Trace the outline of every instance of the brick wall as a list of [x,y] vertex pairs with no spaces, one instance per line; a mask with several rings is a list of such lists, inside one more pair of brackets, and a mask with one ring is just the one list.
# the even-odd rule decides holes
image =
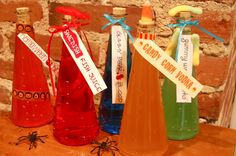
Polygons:
[[[235,0],[174,0],[152,0],[153,5],[157,16],[157,28],[158,38],[156,41],[164,50],[173,31],[165,25],[172,23],[173,19],[167,15],[169,9],[179,4],[185,4],[200,7],[204,10],[203,14],[197,17],[200,21],[201,25],[217,35],[222,37],[226,42],[224,44],[219,42],[196,29],[193,29],[194,33],[198,33],[201,38],[201,62],[197,70],[197,79],[205,86],[199,97],[199,103],[200,115],[212,119],[218,119],[220,113],[226,105],[230,105],[234,97],[227,97],[228,93],[233,93],[235,88],[234,83],[230,83],[231,79],[235,78],[235,65],[233,63],[235,56],[234,54],[235,50],[234,46],[236,37],[233,31],[235,20],[233,16],[235,13],[235,8],[233,7]],[[62,17],[54,12],[54,8],[61,4],[75,7],[83,11],[90,13],[93,17],[90,25],[85,27],[86,33],[90,42],[95,58],[95,63],[102,73],[105,61],[106,48],[108,37],[108,32],[100,29],[102,25],[106,23],[103,17],[103,13],[110,13],[113,6],[123,6],[128,8],[128,24],[134,28],[132,34],[134,35],[136,30],[135,27],[140,15],[141,10],[142,0],[54,0],[49,1],[47,0],[12,0],[10,1],[0,0],[0,109],[10,110],[11,99],[10,96],[11,89],[14,51],[15,25],[16,18],[15,13],[15,8],[21,6],[26,6],[30,7],[32,11],[31,15],[36,34],[36,41],[46,50],[49,37],[47,29],[50,25],[55,25],[60,24],[61,20],[58,20]],[[52,56],[56,61],[60,60],[60,49],[61,41],[59,37],[55,35],[51,48],[52,52]]]

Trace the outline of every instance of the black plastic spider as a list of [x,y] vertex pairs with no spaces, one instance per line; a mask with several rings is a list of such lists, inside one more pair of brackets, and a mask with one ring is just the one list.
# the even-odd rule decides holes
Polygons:
[[18,145],[24,141],[26,140],[29,141],[30,144],[29,149],[29,150],[33,148],[34,146],[36,149],[37,145],[37,141],[39,141],[43,143],[46,143],[40,138],[45,138],[49,137],[47,135],[39,136],[38,137],[37,131],[33,131],[35,132],[30,133],[26,136],[22,136],[17,139],[18,141],[17,140],[16,145]]
[[207,117],[199,117],[206,120],[204,123],[209,124],[215,124],[217,120],[218,119],[215,119]]
[[101,143],[97,141],[93,141],[92,144],[96,144],[97,145],[93,146],[94,148],[89,152],[92,154],[97,153],[97,156],[99,156],[103,154],[103,152],[111,152],[112,154],[112,156],[115,156],[115,152],[113,151],[119,151],[119,149],[115,146],[117,146],[117,142],[115,141],[108,140],[110,139],[107,137],[106,141],[101,142]]

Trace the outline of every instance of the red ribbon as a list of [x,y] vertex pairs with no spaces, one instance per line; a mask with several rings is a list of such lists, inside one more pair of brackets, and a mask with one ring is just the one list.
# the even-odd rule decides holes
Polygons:
[[[80,19],[87,20],[90,18],[88,14],[81,12],[80,11],[73,8],[61,6],[62,7],[57,7],[56,10],[57,12],[65,15],[69,15],[75,17],[71,22],[65,22],[63,26],[51,26],[48,30],[51,35],[49,39],[48,47],[47,52],[48,50],[48,57],[49,71],[50,79],[52,86],[52,91],[54,96],[56,96],[55,86],[53,78],[52,70],[50,64],[50,50],[52,39],[55,33],[62,32],[68,29],[75,28],[80,28],[80,27],[88,24],[88,22],[86,23],[82,23],[76,20]],[[90,55],[93,60],[92,53],[87,37],[84,32],[80,30],[81,34],[83,34],[86,40],[86,42],[88,46]]]

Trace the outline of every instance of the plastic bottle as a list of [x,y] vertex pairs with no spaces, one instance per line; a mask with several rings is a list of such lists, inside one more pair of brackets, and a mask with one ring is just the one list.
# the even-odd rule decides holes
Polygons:
[[29,9],[30,8],[24,7],[16,9],[17,16],[16,31],[15,45],[14,64],[13,85],[12,102],[12,119],[13,123],[19,126],[26,127],[34,127],[43,125],[48,123],[52,120],[53,116],[53,110],[52,106],[50,102],[50,96],[49,91],[46,80],[43,70],[42,65],[40,61],[30,50],[17,36],[20,33],[26,33],[34,39],[34,31],[30,20]]
[[[164,112],[161,97],[161,89],[158,70],[147,61],[136,51],[133,57],[128,90],[124,112],[121,126],[121,130],[119,142],[119,146],[120,150],[124,155],[129,156],[159,156],[163,154],[168,148],[167,141],[165,124],[164,117]],[[153,20],[153,11],[150,5],[150,1],[146,1],[143,7],[142,16],[138,26],[138,38],[154,40],[155,38],[155,24]]]
[[[90,143],[91,141],[95,139],[99,132],[99,128],[93,98],[93,94],[87,83],[68,50],[66,46],[63,41],[62,48],[62,53],[59,74],[58,81],[55,113],[54,124],[54,129],[53,133],[56,139],[61,143],[67,145],[82,145]],[[69,23],[72,17],[68,16],[65,16]]]
[[[105,69],[104,79],[108,87],[104,92],[103,90],[103,92],[99,109],[99,115],[100,125],[102,130],[112,134],[119,134],[122,116],[123,114],[124,103],[113,103],[112,100],[112,72],[116,72],[117,71],[112,71],[112,36],[110,35],[109,39],[109,43],[108,45],[106,62]],[[129,46],[128,37],[127,38],[127,55],[122,58],[127,57],[127,67],[123,67],[121,68],[126,68],[126,73],[128,73],[123,75],[128,75],[123,77],[127,82],[128,83],[129,76],[131,65],[131,54]],[[126,15],[126,9],[124,8],[120,8],[116,7],[114,8],[113,9],[113,15],[112,13],[113,18],[117,19],[124,18]]]

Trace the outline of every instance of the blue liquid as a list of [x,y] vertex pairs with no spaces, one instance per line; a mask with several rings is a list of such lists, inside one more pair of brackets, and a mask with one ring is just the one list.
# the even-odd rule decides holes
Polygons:
[[[111,37],[110,35],[107,53],[106,63],[105,70],[104,79],[106,83],[107,87],[107,89],[103,92],[99,109],[99,118],[101,129],[106,132],[113,134],[119,134],[122,116],[123,114],[124,104],[116,103],[117,104],[112,104],[112,82],[111,78],[112,74],[111,65],[111,51],[112,53],[111,44]],[[129,79],[129,75],[131,66],[131,54],[129,46],[129,42],[128,44],[127,51],[127,74],[128,74],[127,78]]]

